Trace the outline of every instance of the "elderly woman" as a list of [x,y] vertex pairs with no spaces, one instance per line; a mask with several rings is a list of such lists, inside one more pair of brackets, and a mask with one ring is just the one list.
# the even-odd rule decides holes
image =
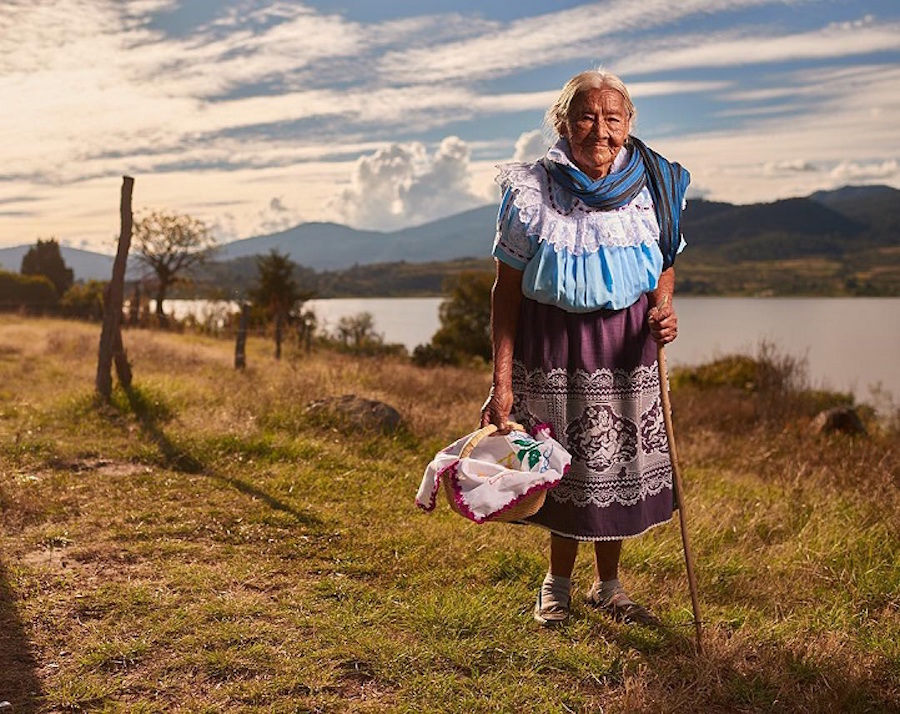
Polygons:
[[540,161],[502,165],[497,180],[503,191],[493,252],[497,269],[492,295],[493,385],[482,412],[482,423],[505,428],[511,416],[531,430],[546,424],[573,457],[570,470],[547,497],[543,508],[526,521],[550,530],[549,570],[538,594],[533,617],[544,626],[566,621],[570,610],[572,573],[580,540],[594,545],[595,579],[585,599],[620,621],[653,624],[656,617],[631,599],[617,578],[622,542],[670,519],[673,513],[672,475],[660,401],[656,345],[673,341],[678,331],[673,302],[675,256],[683,246],[679,225],[690,174],[678,164],[669,162],[630,133],[636,112],[626,87],[617,76],[593,69],[571,78],[544,120],[560,138]]

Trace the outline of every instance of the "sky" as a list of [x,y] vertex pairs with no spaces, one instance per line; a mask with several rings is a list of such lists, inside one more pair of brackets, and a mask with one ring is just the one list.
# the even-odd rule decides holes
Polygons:
[[600,66],[621,76],[639,110],[633,133],[693,174],[689,196],[736,203],[767,202],[849,184],[900,184],[900,3],[895,0],[540,0],[305,0],[301,2],[249,0],[0,0],[0,248],[52,238],[72,247],[114,253],[122,175],[134,176],[134,209],[187,213],[204,221],[221,243],[282,230],[303,222],[328,221],[383,231],[418,224],[498,200],[495,165],[512,160],[535,160],[547,146],[541,119],[567,79],[583,70]]

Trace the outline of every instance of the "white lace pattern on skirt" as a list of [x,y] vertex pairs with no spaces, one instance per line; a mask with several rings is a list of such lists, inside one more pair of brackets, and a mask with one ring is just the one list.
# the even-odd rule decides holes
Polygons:
[[548,495],[558,502],[569,502],[578,507],[607,507],[615,503],[625,506],[631,506],[672,487],[672,477],[659,393],[658,373],[652,367],[640,366],[631,371],[602,369],[590,373],[581,369],[572,373],[560,368],[547,372],[538,368],[528,372],[521,362],[514,361],[513,388],[516,398],[514,414],[529,427],[535,423],[548,422],[553,425],[557,439],[573,457],[569,472]]

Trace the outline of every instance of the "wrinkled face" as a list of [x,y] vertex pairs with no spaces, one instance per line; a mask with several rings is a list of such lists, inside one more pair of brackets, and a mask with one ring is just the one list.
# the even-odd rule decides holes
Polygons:
[[561,133],[568,140],[574,162],[585,174],[596,180],[607,175],[617,153],[625,143],[630,131],[630,118],[624,97],[614,89],[602,88],[586,90],[580,93],[573,100],[566,123]]

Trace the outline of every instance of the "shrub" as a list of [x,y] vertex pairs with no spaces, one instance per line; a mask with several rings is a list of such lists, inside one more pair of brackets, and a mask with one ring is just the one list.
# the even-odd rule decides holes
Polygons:
[[411,359],[414,364],[421,367],[428,367],[440,365],[449,365],[458,366],[461,362],[461,357],[459,353],[451,349],[441,346],[436,346],[432,343],[417,345],[412,354]]
[[779,423],[788,416],[813,415],[822,410],[837,406],[853,405],[854,401],[851,394],[813,389],[809,386],[807,360],[779,352],[775,345],[767,341],[759,343],[756,357],[739,354],[725,356],[695,367],[672,369],[671,385],[673,389],[692,388],[703,390],[719,390],[726,402],[729,389],[734,397],[731,401],[736,401],[739,396],[751,405],[754,417],[764,422]]
[[404,344],[385,343],[382,334],[375,331],[375,325],[372,313],[363,312],[356,315],[341,317],[333,333],[322,335],[322,341],[326,345],[344,352],[360,355],[372,356],[403,355],[407,353]]
[[48,277],[41,275],[22,275],[4,271],[0,271],[0,307],[41,311],[45,308],[55,305],[58,300],[56,288]]
[[107,284],[105,281],[91,280],[84,283],[78,283],[70,287],[61,298],[60,305],[63,315],[67,317],[73,317],[92,320],[99,320],[103,319],[104,290]]

